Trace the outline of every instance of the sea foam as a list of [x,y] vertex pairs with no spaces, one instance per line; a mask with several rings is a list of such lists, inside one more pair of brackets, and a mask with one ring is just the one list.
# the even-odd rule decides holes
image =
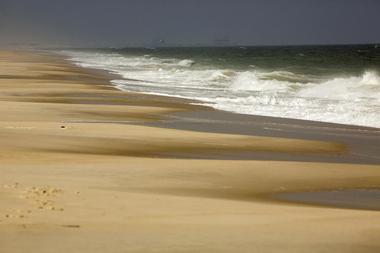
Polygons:
[[63,54],[67,55],[80,66],[107,70],[123,77],[112,82],[116,87],[123,90],[195,99],[215,108],[240,113],[321,121],[368,126],[380,127],[380,75],[374,70],[368,70],[358,75],[345,75],[325,77],[321,78],[316,75],[308,74],[303,74],[282,70],[265,70],[252,67],[245,70],[235,69],[225,69],[212,65],[201,65],[192,59],[155,57],[150,55],[124,55],[116,53],[98,52],[64,51]]

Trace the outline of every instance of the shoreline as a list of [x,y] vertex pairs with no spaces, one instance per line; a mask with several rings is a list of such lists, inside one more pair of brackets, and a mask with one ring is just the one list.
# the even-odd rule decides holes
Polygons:
[[203,109],[208,109],[212,111],[222,112],[227,114],[238,115],[245,117],[250,117],[254,118],[265,119],[268,121],[284,121],[284,123],[290,122],[291,124],[298,125],[303,125],[316,126],[321,128],[345,130],[356,130],[360,132],[374,132],[380,135],[380,128],[360,125],[338,123],[323,121],[309,120],[293,118],[280,117],[260,115],[248,114],[240,113],[218,109],[212,107],[207,105],[203,105],[204,102],[199,100],[173,96],[167,95],[145,93],[143,92],[135,92],[123,90],[118,88],[110,82],[114,79],[112,78],[117,78],[121,79],[128,80],[117,73],[113,73],[107,70],[98,68],[84,67],[77,65],[77,62],[71,60],[68,56],[52,51],[46,51],[50,54],[53,54],[63,58],[64,60],[68,62],[74,66],[82,69],[87,70],[91,73],[98,74],[105,76],[109,78],[109,85],[113,88],[117,90],[131,94],[134,94],[144,96],[160,97],[166,100],[173,100],[193,105],[194,107],[198,106]]
[[379,226],[380,212],[283,202],[272,198],[272,194],[364,188],[379,188],[380,166],[377,149],[380,139],[376,130],[266,117],[241,115],[189,104],[180,99],[118,91],[108,83],[110,79],[99,72],[81,68],[54,56],[32,52],[0,51],[0,133],[2,151],[0,155],[0,197],[2,201],[0,212],[0,252],[11,252],[89,252],[232,252],[238,248],[243,252],[272,252],[280,247],[286,252],[310,252],[310,242],[314,245],[315,252],[326,250],[343,253],[352,248],[361,252],[378,252],[380,243],[368,236],[368,231],[374,231]]
[[[195,97],[189,98],[183,97],[176,94],[160,94],[160,92],[145,92],[137,91],[137,93],[142,94],[147,94],[157,96],[161,96],[169,98],[174,98],[193,101],[202,106],[206,106],[214,109],[232,113],[250,116],[255,116],[273,118],[277,118],[287,120],[297,120],[306,122],[310,122],[316,124],[320,123],[323,124],[328,124],[332,127],[343,128],[343,127],[350,128],[354,127],[359,129],[360,128],[364,130],[380,130],[379,126],[377,127],[364,124],[365,125],[360,125],[359,121],[357,125],[348,123],[340,123],[332,118],[329,122],[327,117],[323,118],[328,121],[323,121],[323,119],[305,119],[302,117],[298,117],[292,118],[277,116],[268,116],[237,112],[230,108],[229,111],[224,110],[220,108],[219,110],[217,106],[213,106],[214,102],[207,102],[199,100]],[[89,68],[102,70],[111,75],[114,75],[116,80],[111,81],[123,80],[127,82],[128,80],[133,81],[144,81],[144,77],[139,77],[143,80],[138,80],[130,79],[123,77],[121,72],[116,69],[110,68],[109,67],[107,71],[107,65],[95,67],[96,63],[93,68],[87,66],[83,68]],[[71,55],[69,52],[63,53],[57,52],[53,52],[64,56],[70,61],[77,66],[82,67],[83,64],[86,65],[86,62],[91,65],[91,60],[88,63],[85,58],[80,61],[77,59],[75,60],[74,50]],[[129,91],[122,88],[118,87],[120,85],[112,83],[111,85],[123,91],[130,92],[136,92],[134,91]],[[367,71],[370,75],[372,70],[366,70],[365,74]],[[358,116],[353,115],[354,119]],[[128,87],[128,83],[124,84]],[[342,122],[347,122],[343,120]]]
[[[143,123],[142,125],[156,127],[205,132],[235,134],[258,136],[269,136],[327,141],[331,140],[348,145],[349,149],[355,150],[355,153],[350,155],[347,159],[339,157],[328,158],[324,157],[312,157],[308,158],[297,156],[293,154],[274,157],[272,153],[256,155],[242,153],[239,155],[220,154],[222,155],[206,156],[212,159],[273,160],[312,161],[353,163],[366,164],[380,164],[380,152],[377,152],[377,146],[380,145],[380,129],[372,127],[325,122],[267,116],[243,114],[220,110],[201,104],[203,102],[194,100],[161,95],[155,95],[143,93],[131,92],[120,89],[110,83],[110,87],[136,97],[140,101],[151,97],[159,100],[176,102],[189,105],[191,109],[180,112],[175,112],[167,114],[164,118],[157,121]],[[106,70],[80,67],[68,57],[54,53],[63,58],[74,66],[87,70],[91,73],[99,74],[109,78],[109,82],[114,78],[124,78],[116,73],[112,73]],[[363,143],[359,143],[352,136],[367,139]],[[178,154],[179,157],[186,158],[202,158],[202,156],[185,156]],[[368,150],[368,146],[373,147]]]

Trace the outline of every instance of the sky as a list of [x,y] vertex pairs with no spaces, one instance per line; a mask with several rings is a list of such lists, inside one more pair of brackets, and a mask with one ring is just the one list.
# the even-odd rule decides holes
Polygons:
[[8,45],[34,43],[41,46],[96,47],[147,46],[163,39],[167,45],[212,45],[218,40],[228,38],[227,44],[250,45],[282,45],[380,43],[380,0],[0,0],[0,45]]

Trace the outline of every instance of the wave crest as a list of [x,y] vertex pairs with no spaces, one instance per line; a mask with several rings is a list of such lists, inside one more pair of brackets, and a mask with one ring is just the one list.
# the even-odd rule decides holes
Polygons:
[[188,67],[192,66],[195,62],[193,60],[187,59],[185,59],[180,61],[179,60],[178,65],[184,67]]
[[315,80],[309,76],[308,76],[287,71],[271,71],[273,72],[268,72],[260,73],[259,75],[261,79],[266,80],[272,80],[272,79],[280,81],[294,82],[305,83],[311,82]]
[[380,77],[376,72],[372,71],[366,71],[360,76],[355,76],[343,78],[335,78],[322,83],[309,83],[306,88],[300,90],[298,94],[305,97],[309,97],[329,99],[341,99],[345,100],[358,99],[380,99]]
[[260,79],[260,74],[254,71],[248,71],[244,72],[240,72],[232,81],[231,85],[231,89],[235,91],[276,91],[284,91],[292,89],[292,83],[285,81],[279,81],[272,79]]

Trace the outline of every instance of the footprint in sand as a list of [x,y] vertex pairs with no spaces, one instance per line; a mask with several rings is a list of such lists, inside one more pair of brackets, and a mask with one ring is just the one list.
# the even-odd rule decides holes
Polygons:
[[[63,190],[55,187],[49,186],[36,187],[26,188],[21,186],[20,183],[16,182],[17,183],[0,185],[0,191],[14,196],[16,194],[17,197],[18,193],[20,198],[27,200],[33,204],[37,210],[62,211],[64,211],[64,208],[56,203],[59,196],[63,194]],[[15,208],[10,207],[8,210],[3,210],[0,214],[0,222],[8,219],[20,219],[29,217],[32,213],[33,208],[21,207]]]
[[26,210],[22,209],[12,209],[7,212],[3,214],[0,214],[0,217],[3,218],[11,219],[20,218],[20,219],[28,217],[28,214],[31,214],[32,212],[31,210],[27,209]]
[[46,187],[33,187],[27,190],[25,196],[24,194],[24,198],[25,198],[32,201],[36,204],[39,209],[42,209],[56,211],[61,211],[65,210],[61,207],[57,207],[54,200],[57,196],[63,193],[63,190],[49,186],[44,186]]

